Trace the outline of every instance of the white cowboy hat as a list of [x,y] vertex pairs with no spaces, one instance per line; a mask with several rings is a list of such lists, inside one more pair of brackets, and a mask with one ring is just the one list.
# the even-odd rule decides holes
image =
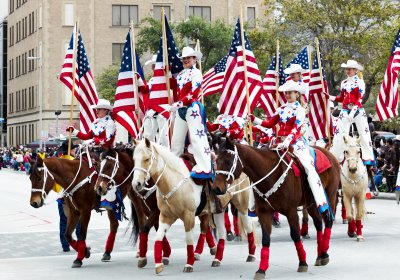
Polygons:
[[289,80],[284,84],[281,86],[280,86],[278,90],[282,92],[291,91],[296,91],[300,93],[300,94],[304,94],[306,93],[306,89],[302,86],[292,80]]
[[193,48],[189,47],[184,47],[182,51],[182,53],[180,57],[179,58],[181,59],[185,57],[196,57],[199,61],[202,57],[202,53],[198,51],[195,51]]
[[341,66],[343,68],[353,68],[358,70],[361,71],[365,68],[356,61],[354,60],[348,60],[347,63],[342,63]]
[[288,68],[284,69],[284,73],[290,75],[288,74],[297,73],[301,73],[307,71],[300,66],[302,65],[296,64],[291,64]]
[[151,59],[145,62],[145,66],[150,65],[148,64],[152,65],[156,63],[157,55],[153,55]]
[[92,105],[91,108],[94,109],[106,109],[111,111],[113,108],[113,107],[110,103],[110,101],[103,99],[99,99],[97,105]]

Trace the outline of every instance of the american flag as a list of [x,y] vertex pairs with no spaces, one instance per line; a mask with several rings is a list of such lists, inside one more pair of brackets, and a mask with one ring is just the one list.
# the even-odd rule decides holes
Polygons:
[[78,33],[77,52],[76,63],[75,84],[74,95],[78,100],[80,107],[80,128],[83,133],[87,133],[90,129],[90,125],[96,118],[95,110],[90,107],[98,103],[98,96],[87,56],[80,32],[79,32],[73,32],[65,58],[60,77],[60,81],[66,85],[72,92],[73,77],[72,77],[74,53],[74,35]]
[[399,97],[398,92],[398,75],[400,67],[400,30],[399,30],[391,50],[391,55],[389,59],[387,68],[381,86],[380,91],[377,98],[376,108],[377,114],[380,120],[385,120],[389,118],[396,117],[398,114],[398,101]]
[[[138,119],[136,113],[137,96],[135,82],[133,74],[133,67],[131,41],[130,32],[128,32],[125,43],[121,60],[121,65],[117,84],[113,114],[114,118],[135,138],[138,136]],[[145,85],[145,81],[143,73],[137,53],[135,54],[136,60],[137,72],[139,76],[137,79],[139,91],[139,113],[141,118],[143,117],[145,109],[144,108],[143,98],[140,91]]]
[[[328,94],[328,90],[324,68],[323,60],[321,54],[321,64],[323,77],[324,89],[323,87],[321,82],[321,78],[318,63],[317,53],[313,62],[311,75],[309,83],[309,119],[312,129],[313,137],[317,140],[327,137],[327,133],[326,106],[326,97],[321,93],[325,90]],[[330,112],[328,115],[330,116]]]
[[278,104],[276,104],[276,91],[277,87],[281,86],[286,82],[285,78],[285,74],[283,72],[283,67],[282,58],[280,53],[278,53],[279,58],[278,59],[278,65],[279,69],[277,69],[279,76],[279,85],[276,85],[276,79],[275,75],[276,71],[276,54],[272,59],[272,61],[267,70],[263,80],[263,85],[264,93],[260,99],[260,105],[264,110],[267,116],[272,116],[278,107],[279,107],[286,103],[286,100],[283,93],[279,91]]
[[212,95],[222,91],[226,67],[226,64],[228,59],[228,55],[225,56],[209,70],[203,77],[202,87],[203,95],[206,96]]
[[[163,54],[163,38],[161,37],[159,45],[159,49],[157,53],[157,57],[154,71],[153,80],[151,88],[150,99],[150,103],[152,108],[158,107],[162,111],[167,110],[168,98],[168,94],[166,81],[165,74],[165,66]],[[167,44],[168,56],[169,68],[171,73],[173,77],[183,70],[183,65],[179,57],[178,58],[179,51],[176,45],[166,17],[165,18],[166,38]],[[171,89],[171,102],[173,102],[172,97],[173,97]],[[168,114],[163,114],[166,116]]]
[[[247,110],[246,89],[244,71],[244,66],[241,33],[240,22],[240,18],[238,18],[234,31],[234,35],[232,40],[228,58],[226,64],[226,70],[224,78],[223,90],[219,102],[219,109],[221,114],[224,114],[236,116],[245,116],[248,114]],[[256,61],[246,34],[244,32],[246,63],[249,91],[250,113],[252,111],[258,102],[263,90],[260,74]]]
[[[297,54],[295,58],[286,65],[286,69],[287,68],[292,64],[298,64],[305,70],[309,70],[308,51],[308,46],[307,46],[303,48],[300,53]],[[310,75],[309,71],[302,73],[304,83],[307,84],[309,83]],[[285,73],[286,80],[291,80],[291,79],[290,75],[286,75]]]

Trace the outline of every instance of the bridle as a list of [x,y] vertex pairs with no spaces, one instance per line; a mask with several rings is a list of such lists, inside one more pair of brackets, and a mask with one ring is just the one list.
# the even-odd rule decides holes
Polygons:
[[114,179],[118,171],[119,167],[119,157],[118,152],[116,152],[116,156],[115,158],[111,156],[106,156],[106,158],[102,161],[105,161],[110,160],[114,162],[113,170],[110,177],[109,175],[103,173],[103,169],[106,163],[102,164],[101,169],[99,173],[99,177],[101,177],[109,180],[110,181],[106,184],[109,185],[111,182],[112,186],[113,187],[108,186],[106,190],[110,190],[112,188],[116,188],[124,184],[132,175],[134,171],[134,167],[131,171],[127,177],[119,184],[118,185]]
[[226,152],[227,152],[234,155],[234,157],[232,165],[229,171],[221,170],[216,170],[215,172],[216,176],[218,174],[222,174],[227,176],[226,178],[226,182],[228,182],[232,176],[232,181],[236,179],[235,178],[234,174],[236,170],[238,162],[240,162],[242,168],[243,168],[243,164],[238,154],[236,146],[234,146],[234,150],[227,149]]
[[[352,179],[343,172],[343,168],[342,167],[341,170],[341,174],[346,181],[353,185],[353,187],[357,185],[364,177],[367,172],[367,169],[365,168],[364,172],[358,176],[355,180]],[[347,162],[348,166],[347,170],[350,172],[349,167],[349,162],[351,161],[355,161],[358,166],[358,163],[361,159],[361,154],[360,152],[360,157],[345,157],[345,160],[343,161]],[[347,145],[347,147],[357,148],[361,149],[360,145],[355,145],[351,144],[353,145]],[[343,167],[343,165],[341,166]]]
[[32,188],[31,190],[32,194],[34,192],[41,192],[41,196],[43,201],[46,198],[47,194],[45,191],[45,187],[47,180],[48,176],[50,176],[54,181],[54,177],[48,169],[45,163],[43,163],[43,167],[37,167],[37,169],[39,172],[43,171],[44,173],[43,177],[44,175],[43,185],[41,189],[37,188]]

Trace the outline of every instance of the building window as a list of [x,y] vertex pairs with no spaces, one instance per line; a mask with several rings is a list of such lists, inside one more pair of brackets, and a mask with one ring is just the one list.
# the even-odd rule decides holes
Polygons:
[[67,4],[64,4],[64,26],[74,26],[74,4],[69,3],[65,3]]
[[9,80],[12,80],[14,77],[14,62],[12,58],[9,62],[9,68],[8,66],[9,76]]
[[206,20],[211,21],[211,7],[207,6],[190,6],[189,9],[190,16],[193,16],[202,18]]
[[30,13],[32,14],[32,28],[31,33],[32,35],[35,31],[35,13],[34,12]]
[[27,15],[25,18],[25,26],[24,24],[25,27],[24,38],[28,37],[27,36],[28,30],[28,24]]
[[161,18],[162,8],[164,8],[164,11],[167,18],[169,21],[171,18],[171,6],[164,6],[157,5],[153,6],[153,13],[154,19],[159,20],[163,19]]
[[23,17],[22,22],[22,28],[21,39],[22,41],[25,37],[24,33],[25,35],[25,20]]
[[124,43],[113,43],[112,46],[112,63],[115,64],[119,64],[121,62],[122,52],[123,54]]
[[255,7],[247,7],[247,19],[248,27],[251,28],[255,28],[256,26],[256,11]]
[[13,13],[14,9],[14,0],[9,0],[9,12],[10,14]]
[[130,25],[130,21],[133,20],[133,22],[136,26],[138,23],[138,6],[136,5],[112,5],[112,25],[115,26],[126,26]]
[[16,26],[16,42],[20,41],[19,40],[19,28],[18,30],[19,26],[19,24],[17,21]]

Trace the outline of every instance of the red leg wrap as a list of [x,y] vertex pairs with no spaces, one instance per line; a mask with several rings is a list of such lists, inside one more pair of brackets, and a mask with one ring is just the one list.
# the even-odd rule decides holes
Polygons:
[[187,264],[194,266],[193,265],[195,260],[194,255],[194,246],[192,245],[187,245]]
[[256,247],[254,237],[254,233],[252,232],[247,234],[248,242],[249,253],[250,255],[254,255],[255,253]]
[[318,256],[321,256],[322,251],[323,235],[322,231],[317,231],[317,246]]
[[268,269],[269,265],[269,259],[270,251],[269,247],[263,246],[261,250],[260,257],[261,258],[259,268],[260,270],[265,271]]
[[346,220],[347,216],[346,213],[346,209],[344,205],[342,205],[342,210],[341,208],[342,214],[341,212],[342,216],[342,219],[345,220]]
[[195,248],[195,253],[200,254],[203,252],[205,241],[206,235],[202,233],[199,236],[197,243],[196,250]]
[[348,223],[348,233],[353,234],[356,230],[356,224],[354,219],[352,220]]
[[301,233],[301,236],[306,236],[308,233],[308,223],[304,223],[303,221],[302,225],[300,233]]
[[82,261],[84,259],[86,250],[86,244],[84,240],[80,240],[77,242],[78,246],[78,254],[77,259],[81,260]]
[[154,249],[154,255],[155,263],[158,264],[162,263],[162,241],[157,240],[156,242],[155,240]]
[[146,257],[148,246],[148,233],[142,232],[140,232],[139,241],[139,257],[143,258]]
[[105,250],[106,252],[110,252],[111,253],[113,249],[114,245],[117,232],[110,232],[106,243]]
[[331,234],[331,228],[325,228],[324,231],[322,246],[322,251],[326,253],[328,252],[330,240]]
[[70,243],[69,241],[69,245],[76,251],[78,251],[78,245],[77,241],[73,239]]
[[229,215],[226,211],[224,214],[224,220],[226,231],[231,231],[231,224],[229,219]]
[[279,212],[275,211],[273,215],[274,215],[274,219],[275,221],[279,221]]
[[294,243],[296,248],[299,260],[299,261],[304,262],[306,262],[306,253],[304,249],[303,245],[301,241],[299,241]]
[[239,235],[238,219],[236,216],[233,216],[233,220],[234,230],[235,235]]
[[212,235],[210,227],[208,227],[206,234],[206,241],[209,247],[210,248],[211,248],[215,247],[215,243],[213,235]]
[[360,220],[356,220],[356,225],[357,235],[362,235],[362,227],[363,229],[362,221]]
[[218,261],[222,261],[224,249],[225,241],[224,239],[219,239],[217,247],[216,256],[215,254],[215,259],[220,260]]
[[169,243],[166,237],[165,235],[162,241],[163,257],[167,257],[168,258],[171,254],[171,248]]

